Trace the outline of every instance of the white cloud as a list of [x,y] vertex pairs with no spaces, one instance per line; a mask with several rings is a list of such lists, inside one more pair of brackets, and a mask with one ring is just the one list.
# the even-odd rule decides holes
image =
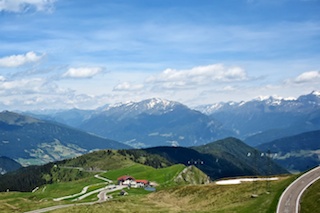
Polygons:
[[135,91],[140,90],[145,86],[142,84],[132,84],[128,82],[124,82],[120,84],[119,84],[116,86],[115,86],[113,90],[116,91]]
[[40,60],[41,60],[44,55],[38,55],[34,52],[32,51],[25,54],[7,56],[7,57],[0,58],[0,67],[18,67],[28,63],[36,62]]
[[0,76],[0,82],[2,82],[6,80],[4,76]]
[[307,71],[309,72],[305,72],[296,77],[294,80],[295,83],[308,83],[313,82],[320,81],[320,71]]
[[161,84],[163,88],[183,88],[202,85],[207,85],[214,82],[218,83],[219,82],[235,82],[247,80],[249,79],[245,70],[240,67],[226,67],[221,64],[213,64],[211,65],[194,67],[194,68],[186,70],[167,69],[158,75],[155,75],[148,78],[146,80],[147,83],[156,83]]
[[77,68],[69,68],[68,71],[63,74],[62,77],[67,78],[77,78],[81,79],[86,78],[91,78],[96,75],[103,71],[103,68],[99,67],[81,67]]
[[37,11],[51,11],[53,7],[54,2],[56,2],[56,0],[0,0],[0,12],[3,11],[14,12],[18,13],[19,12],[24,12],[30,9],[34,9]]
[[[40,93],[45,91],[44,88],[46,82],[44,79],[38,78],[33,78],[31,79],[24,79],[9,81],[5,81],[7,80],[0,81],[0,94],[4,96],[11,95],[21,95],[35,93]],[[51,90],[46,90],[49,91]]]

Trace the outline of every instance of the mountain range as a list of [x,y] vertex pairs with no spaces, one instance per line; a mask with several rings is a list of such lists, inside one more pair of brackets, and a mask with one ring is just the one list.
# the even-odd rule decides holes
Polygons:
[[0,112],[0,156],[5,156],[14,159],[23,165],[37,164],[41,164],[58,160],[75,157],[93,150],[110,148],[111,149],[117,149],[130,148],[128,146],[118,142],[100,137],[60,124],[42,120],[8,111]]
[[[95,149],[120,149],[132,147],[141,148],[160,146],[171,146],[198,147],[230,136],[238,138],[252,146],[257,146],[270,142],[280,143],[280,139],[320,129],[320,93],[315,91],[309,94],[301,96],[295,99],[291,98],[287,99],[276,97],[259,98],[246,102],[230,102],[203,106],[192,109],[181,103],[155,98],[137,102],[131,102],[113,105],[106,105],[95,110],[84,110],[76,109],[56,111],[24,113],[24,115],[5,111],[0,114],[1,147],[0,154],[16,160],[23,165],[43,163],[72,157],[83,154]],[[302,170],[296,163],[284,163],[285,168],[292,170]],[[301,150],[307,150],[304,146],[305,141],[299,144]],[[313,156],[319,158],[319,152],[313,152]],[[287,151],[276,151],[281,157],[280,152],[285,153]],[[291,140],[286,142],[290,146]],[[267,149],[260,149],[266,153]],[[310,157],[308,154],[303,157]]]
[[297,98],[261,97],[245,102],[230,102],[198,106],[192,109],[182,104],[177,102],[154,98],[138,102],[132,102],[101,107],[95,110],[81,110],[77,109],[65,110],[52,113],[44,113],[34,112],[33,116],[40,118],[63,123],[103,137],[115,140],[137,148],[141,147],[164,146],[170,145],[175,146],[195,146],[205,144],[217,140],[232,136],[242,139],[249,145],[254,146],[285,137],[301,133],[320,129],[320,92],[313,91],[312,93],[301,96]]
[[137,102],[132,102],[100,108],[94,111],[80,111],[76,109],[69,110],[47,115],[32,115],[44,119],[48,119],[52,121],[60,122],[103,137],[118,141],[137,148],[156,146],[193,146],[207,143],[233,135],[231,131],[221,128],[221,124],[208,116],[198,111],[191,109],[181,103],[160,99],[155,98]]
[[309,131],[320,129],[320,92],[313,91],[312,93],[295,98],[266,97],[262,97],[246,102],[234,102],[222,103],[197,107],[197,109],[220,122],[223,128],[231,130],[236,134],[236,137],[240,138],[250,145],[254,146],[268,142],[277,139]]

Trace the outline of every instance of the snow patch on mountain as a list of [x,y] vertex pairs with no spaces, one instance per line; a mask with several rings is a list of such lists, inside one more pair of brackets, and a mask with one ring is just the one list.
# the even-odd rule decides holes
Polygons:
[[316,96],[320,96],[320,91],[312,91],[311,95],[312,94]]
[[210,115],[216,112],[227,111],[233,110],[241,108],[248,108],[248,110],[255,108],[258,106],[265,106],[266,108],[271,107],[277,107],[278,110],[282,111],[286,111],[295,108],[300,108],[305,105],[314,106],[320,106],[320,91],[314,91],[309,94],[301,96],[297,98],[293,97],[289,97],[285,98],[275,95],[271,96],[259,96],[249,101],[234,102],[230,102],[224,103],[224,102],[205,105],[200,105],[202,106],[195,107],[195,109],[205,114]]
[[138,102],[134,102],[120,103],[114,105],[110,105],[103,110],[102,111],[103,113],[116,115],[120,118],[129,116],[130,117],[138,115],[143,113],[150,114],[162,114],[173,111],[177,107],[187,107],[180,103],[163,99],[157,98],[151,98],[153,99],[149,99]]
[[285,100],[284,98],[276,95],[272,96],[260,96],[252,100],[255,101],[255,100],[257,101],[264,102],[269,105],[279,105],[281,104],[283,100]]

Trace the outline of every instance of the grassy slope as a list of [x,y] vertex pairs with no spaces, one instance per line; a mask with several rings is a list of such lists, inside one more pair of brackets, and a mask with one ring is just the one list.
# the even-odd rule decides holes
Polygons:
[[[53,201],[53,198],[56,198],[73,194],[78,193],[82,190],[82,188],[88,185],[100,183],[103,182],[93,177],[88,177],[90,178],[85,178],[77,181],[73,181],[71,185],[70,182],[64,182],[51,184],[40,187],[35,193],[29,192],[18,192],[0,193],[0,213],[9,212],[21,212],[33,209],[45,208],[45,207],[57,205],[62,204],[66,204],[66,201],[56,202]],[[89,189],[90,191],[94,189]]]
[[320,180],[318,180],[312,185],[311,185],[303,195],[302,197],[301,208],[301,213],[313,213],[319,210],[320,196]]
[[[0,193],[0,212],[21,212],[29,210],[43,208],[56,205],[70,203],[70,201],[55,202],[51,199],[78,193],[82,190],[83,187],[93,184],[102,183],[104,182],[93,177],[94,173],[90,173],[91,176],[80,180],[69,182],[62,182],[46,185],[39,188],[39,190],[34,193],[28,192],[23,193],[19,192]],[[154,181],[162,185],[162,187],[174,184],[172,180],[186,167],[182,165],[175,165],[170,167],[158,169],[128,161],[127,167],[109,171],[101,175],[114,180],[116,180],[120,176],[127,174],[131,175],[138,179],[146,179]],[[134,193],[129,194],[135,194],[139,197],[148,193],[144,190],[133,190]],[[84,201],[93,201],[97,200],[96,195],[94,195]],[[88,189],[90,192],[98,187],[94,186]]]
[[[235,166],[246,174],[251,175],[262,175],[285,174],[289,172],[277,165],[273,161],[269,161],[266,157],[261,155],[257,150],[249,146],[237,138],[230,137],[204,145],[193,148],[201,153],[213,154],[213,155],[226,160]],[[250,153],[250,156],[247,155]]]
[[150,181],[154,181],[163,186],[172,184],[173,182],[174,177],[175,177],[186,167],[183,165],[179,164],[164,168],[158,169],[156,169],[152,167],[139,164],[135,164],[128,167],[124,168],[107,172],[102,176],[104,176],[112,180],[116,181],[118,177],[125,175],[129,175],[132,176],[137,179],[146,179]]
[[80,156],[76,158],[65,160],[62,163],[63,166],[68,166],[81,167],[86,169],[93,168],[91,169],[106,170],[113,170],[132,165],[133,161],[126,157],[119,154],[118,151],[112,150],[99,150],[101,151],[97,151],[84,155]]
[[[296,177],[286,178],[272,183],[271,194],[265,194],[266,182],[261,182],[257,184],[259,197],[255,199],[249,198],[253,191],[253,183],[230,186],[220,186],[212,184],[207,185],[179,186],[172,181],[176,175],[184,169],[184,166],[180,164],[165,168],[158,169],[133,162],[126,156],[121,156],[116,153],[102,151],[97,154],[92,154],[85,158],[80,157],[75,159],[64,161],[63,166],[80,166],[86,168],[98,167],[97,169],[110,170],[102,175],[108,178],[114,180],[123,175],[130,175],[138,179],[147,179],[151,181],[155,181],[161,185],[158,192],[150,194],[141,189],[129,189],[129,196],[119,197],[117,192],[113,194],[114,199],[108,202],[95,205],[69,208],[53,211],[56,212],[98,212],[176,212],[241,212],[239,213],[256,212],[269,213],[274,212],[278,199],[285,188]],[[55,198],[80,192],[84,186],[101,182],[93,177],[94,173],[90,173],[90,177],[71,182],[61,182],[41,187],[36,193],[19,193],[15,192],[5,193],[0,193],[0,212],[21,212],[33,209],[37,209],[67,203],[71,201],[53,202],[51,198]],[[124,167],[120,168],[119,161],[126,162]],[[85,201],[90,201],[97,198],[93,196]],[[99,166],[91,162],[98,162]]]
[[131,193],[129,190],[129,196],[123,197],[116,197],[111,201],[97,205],[82,207],[76,207],[54,211],[54,213],[59,213],[66,212],[70,213],[93,212],[97,213],[108,212],[198,212],[233,213],[246,213],[250,212],[261,213],[271,213],[275,211],[278,199],[285,188],[296,177],[292,177],[288,178],[284,178],[271,184],[272,189],[270,194],[265,194],[265,182],[261,182],[257,184],[259,198],[250,198],[253,190],[253,183],[248,183],[239,185],[223,186],[212,184],[207,185],[179,186],[169,188],[161,190],[155,193],[151,193],[147,195],[137,194]]

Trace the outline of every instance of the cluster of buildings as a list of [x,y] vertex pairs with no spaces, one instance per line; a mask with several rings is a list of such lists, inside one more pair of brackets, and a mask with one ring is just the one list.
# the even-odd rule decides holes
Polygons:
[[137,180],[133,177],[131,176],[125,175],[120,177],[116,180],[118,181],[118,185],[123,185],[134,188],[145,187],[149,186],[150,184],[151,183],[147,180]]

